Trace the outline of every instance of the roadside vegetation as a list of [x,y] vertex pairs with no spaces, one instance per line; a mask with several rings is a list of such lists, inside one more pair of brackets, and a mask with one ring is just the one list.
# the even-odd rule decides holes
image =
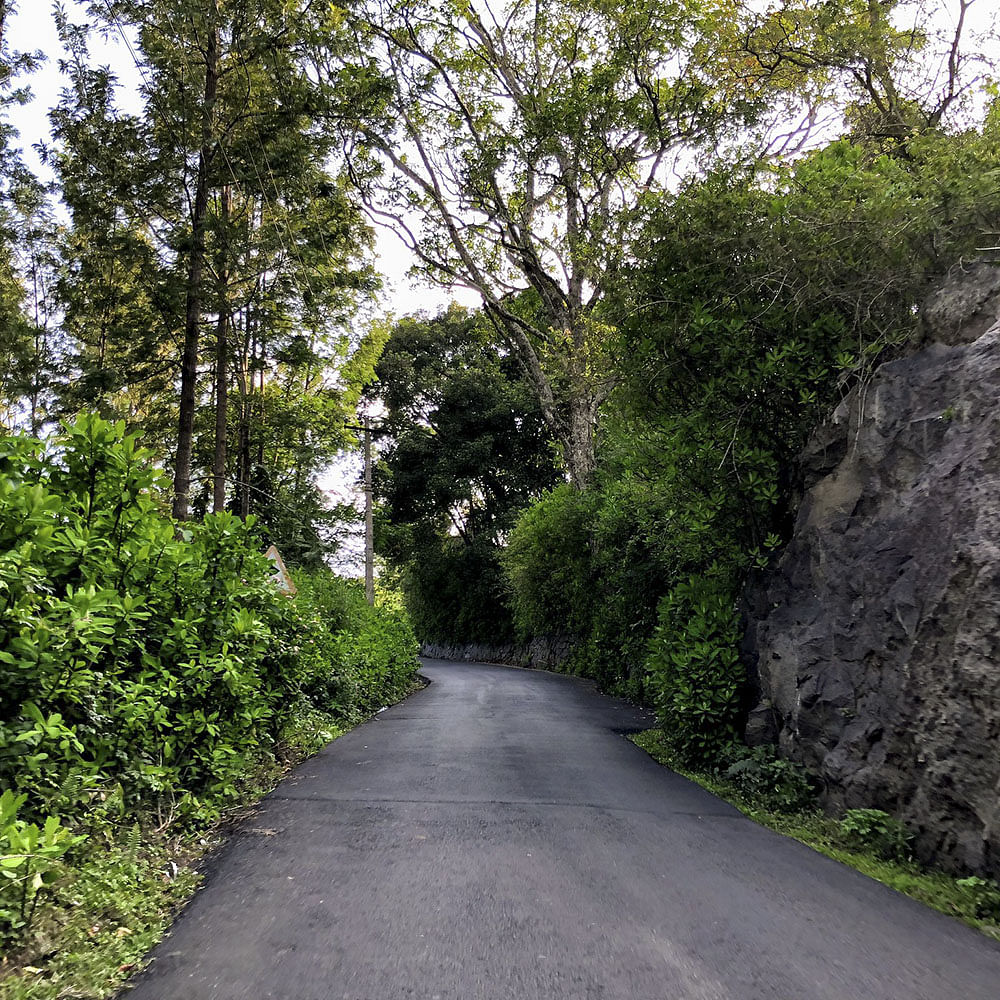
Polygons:
[[652,729],[630,737],[634,743],[655,759],[729,802],[755,822],[794,839],[926,905],[967,924],[1000,942],[1000,885],[978,877],[958,877],[919,863],[910,851],[911,835],[902,823],[880,809],[848,809],[840,819],[828,816],[818,809],[816,785],[804,768],[777,757],[772,748],[731,745],[721,752],[713,766],[693,766],[664,730]]
[[999,216],[1000,106],[993,102],[980,123],[956,133],[919,135],[894,154],[869,138],[839,139],[788,164],[730,165],[648,200],[634,222],[634,261],[608,277],[609,318],[618,318],[605,371],[615,383],[604,408],[594,473],[584,487],[560,480],[560,447],[547,433],[521,369],[474,362],[456,330],[467,330],[503,359],[503,346],[486,315],[455,313],[406,320],[392,331],[371,392],[389,407],[376,490],[380,500],[379,550],[399,574],[423,639],[442,643],[523,641],[536,636],[567,637],[576,647],[565,668],[595,679],[606,689],[650,702],[704,756],[732,740],[739,726],[747,677],[737,654],[740,594],[754,573],[765,569],[790,536],[802,483],[796,459],[812,430],[848,392],[918,333],[918,307],[932,281],[975,253]]
[[231,810],[259,797],[286,768],[379,708],[406,695],[415,681],[417,647],[406,617],[390,600],[370,608],[358,586],[323,569],[297,573],[299,593],[293,598],[278,590],[255,521],[217,513],[178,532],[164,508],[167,485],[133,435],[99,417],[85,416],[45,443],[23,435],[5,438],[0,449],[0,780],[0,937],[4,958],[0,996],[101,996],[133,966],[198,881],[187,865],[215,835],[216,824]]

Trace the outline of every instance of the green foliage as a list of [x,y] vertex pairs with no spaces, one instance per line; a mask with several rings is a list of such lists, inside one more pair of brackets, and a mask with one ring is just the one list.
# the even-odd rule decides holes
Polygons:
[[957,885],[967,891],[972,901],[976,916],[1000,923],[1000,886],[994,881],[974,876],[957,880]]
[[[513,624],[505,578],[500,563],[500,547],[488,537],[477,536],[467,539],[418,528],[411,533],[413,557],[402,567],[400,581],[415,629],[424,640],[445,643],[503,642],[513,640]],[[393,531],[393,545],[400,545],[403,531]],[[388,532],[383,528],[383,540]]]
[[555,478],[550,445],[540,413],[517,362],[498,348],[495,334],[481,314],[454,307],[433,318],[406,318],[397,324],[376,369],[378,381],[371,391],[385,404],[382,453],[374,483],[380,506],[375,544],[400,576],[414,624],[422,639],[441,642],[508,641],[513,635],[512,618],[500,564],[501,546],[519,511]]
[[[27,950],[8,952],[12,962],[0,984],[2,1000],[57,1000],[61,997],[100,998],[110,996],[139,968],[143,958],[161,937],[178,908],[192,892],[202,877],[184,863],[191,852],[176,843],[141,834],[136,825],[123,829],[120,836],[103,836],[84,846],[59,880],[52,885],[49,899],[36,910],[34,926],[21,946]],[[18,968],[18,957],[25,963]]]
[[[904,156],[911,139],[964,118],[973,102],[968,97],[991,78],[995,64],[987,54],[993,36],[987,24],[975,31],[964,4],[960,18],[941,17],[942,7],[903,0],[883,0],[877,4],[862,0],[784,0],[761,11],[736,50],[747,75],[787,89],[803,111],[827,103],[840,107],[853,140]],[[802,137],[793,133],[784,139],[792,149]]]
[[748,748],[740,744],[733,744],[718,754],[717,770],[744,800],[755,803],[768,810],[778,813],[792,814],[815,807],[817,799],[816,782],[802,766],[779,757],[773,747],[767,746]]
[[588,0],[510,0],[502,18],[494,18],[464,0],[446,0],[434,6],[394,2],[363,6],[353,15],[370,64],[385,74],[391,86],[381,123],[361,123],[360,168],[380,190],[379,211],[394,215],[419,241],[420,266],[440,279],[479,290],[511,353],[519,356],[573,484],[586,486],[594,470],[595,427],[600,403],[607,393],[608,344],[615,320],[601,309],[608,275],[625,258],[635,202],[662,179],[661,165],[674,156],[694,158],[696,149],[714,149],[721,137],[753,120],[763,108],[757,94],[720,74],[719,40],[746,22],[742,3],[722,0],[709,5],[636,0],[626,8]]
[[646,666],[650,676],[650,687],[660,720],[683,758],[690,762],[705,763],[714,759],[722,748],[736,738],[744,676],[738,653],[738,619],[729,582],[715,575],[689,579],[679,584],[661,601],[658,624],[650,641]]
[[4,692],[0,722],[0,784],[18,791],[17,803],[28,822],[45,824],[36,832],[46,846],[61,845],[57,813],[70,822],[94,813],[95,802],[123,817],[153,808],[163,826],[176,819],[205,821],[239,795],[239,781],[250,754],[269,754],[295,714],[317,707],[348,721],[402,696],[414,679],[416,644],[406,618],[393,608],[369,608],[359,586],[318,570],[303,580],[303,594],[291,600],[276,589],[253,524],[220,513],[177,533],[160,508],[161,477],[124,427],[85,415],[48,446],[24,436],[0,441],[0,687]]
[[18,818],[17,813],[27,799],[27,794],[16,795],[8,788],[0,797],[0,944],[30,924],[40,897],[62,873],[62,857],[72,848],[87,839],[84,835],[76,836],[62,824],[57,816],[47,816],[41,827]]
[[[666,712],[679,711],[674,698],[689,698],[685,725],[721,726],[714,743],[724,745],[739,720],[737,629],[730,615],[751,572],[766,570],[791,532],[801,485],[797,458],[816,422],[915,331],[928,282],[974,248],[1000,214],[995,179],[1000,166],[999,110],[993,106],[980,129],[949,136],[933,131],[907,138],[907,157],[883,155],[869,144],[838,141],[786,165],[721,166],[672,193],[646,198],[639,206],[633,261],[609,282],[608,315],[618,314],[616,388],[604,409],[599,468],[582,502],[563,518],[575,542],[561,549],[552,510],[539,516],[531,547],[513,533],[520,550],[510,564],[515,607],[521,602],[525,630],[574,632],[581,642],[572,666],[610,688],[650,698]],[[689,581],[709,578],[721,611],[708,617],[690,611]],[[655,629],[654,656],[647,681],[637,681]],[[694,676],[690,694],[674,686],[677,676]]]
[[375,607],[369,606],[359,583],[335,576],[325,569],[297,574],[299,595],[296,599],[298,631],[293,649],[299,658],[301,673],[300,691],[308,701],[346,722],[356,722],[375,710],[398,700],[408,692],[414,683],[418,645],[405,611],[388,594],[378,593]]
[[[101,998],[116,995],[123,982],[141,968],[143,959],[162,936],[179,907],[188,900],[201,879],[200,857],[219,846],[219,825],[201,822],[182,830],[150,828],[147,815],[136,821],[122,814],[120,796],[114,791],[94,800],[85,820],[91,836],[73,855],[35,913],[33,925],[16,944],[0,979],[0,996],[5,1000],[59,1000],[66,997]],[[269,792],[288,770],[339,736],[342,730],[332,715],[316,709],[303,709],[282,730],[274,754],[251,751],[247,769],[241,777],[237,815]]]
[[683,744],[673,730],[656,729],[644,731],[629,738],[657,760],[700,782],[716,794],[734,801],[743,809],[758,813],[780,816],[800,816],[814,812],[817,806],[817,779],[804,768],[794,762],[781,758],[773,747],[748,747],[737,741],[721,747],[710,761],[692,761]]
[[849,809],[840,822],[840,830],[848,846],[858,849],[870,850],[879,857],[889,860],[904,860],[910,856],[910,845],[912,836],[903,823],[881,809]]
[[[112,0],[79,25],[73,8],[52,13],[67,57],[60,63],[64,85],[50,114],[51,136],[35,135],[55,183],[35,184],[23,168],[13,177],[3,154],[8,128],[0,127],[0,399],[0,427],[29,427],[36,435],[85,408],[127,425],[164,466],[177,444],[179,346],[190,340],[185,420],[193,419],[191,506],[196,516],[224,507],[241,516],[255,514],[292,564],[317,566],[336,545],[334,519],[315,483],[336,452],[352,443],[344,424],[353,416],[361,384],[370,376],[372,339],[348,335],[349,319],[377,282],[361,258],[369,239],[366,226],[330,154],[340,141],[325,127],[340,95],[314,81],[305,53],[319,35],[329,44],[327,9],[302,8],[290,23],[283,4],[257,0],[226,9],[189,3],[179,21],[177,8],[150,0]],[[134,114],[119,106],[120,84],[111,68],[94,66],[88,40],[103,30],[130,30],[146,99]],[[216,50],[218,76],[215,97],[204,94],[210,50]],[[225,391],[208,391],[210,367]],[[216,497],[211,476],[217,469],[224,495]],[[205,47],[212,28],[218,45]]]
[[513,592],[514,621],[521,636],[579,634],[589,619],[592,597],[589,586],[591,557],[589,529],[592,514],[590,508],[591,496],[568,484],[563,484],[549,491],[524,513],[511,533],[504,555],[504,564]]
[[290,708],[287,696],[298,689],[294,658],[271,640],[293,629],[294,610],[268,582],[266,563],[249,528],[229,515],[218,515],[174,538],[173,525],[161,515],[153,492],[159,480],[133,437],[123,437],[123,427],[83,416],[51,451],[25,438],[8,442],[0,487],[0,535],[6,547],[0,566],[0,586],[7,602],[0,612],[0,671],[10,707],[0,723],[0,776],[28,792],[39,805],[51,800],[71,772],[98,781],[120,781],[131,800],[150,797],[185,811],[197,808],[199,796],[229,795],[242,744],[259,739],[267,742]]

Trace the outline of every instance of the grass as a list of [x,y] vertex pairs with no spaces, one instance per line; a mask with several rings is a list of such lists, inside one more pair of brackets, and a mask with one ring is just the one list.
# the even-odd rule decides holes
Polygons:
[[163,935],[202,881],[199,865],[206,854],[222,842],[227,828],[265,795],[295,766],[344,732],[329,715],[314,711],[299,718],[285,733],[277,753],[249,760],[241,783],[239,804],[215,820],[180,832],[159,830],[156,816],[129,825],[103,822],[90,831],[89,838],[67,862],[67,874],[53,886],[48,898],[39,905],[31,930],[16,952],[0,959],[0,1000],[106,1000],[144,965],[144,958]]
[[896,861],[879,857],[869,850],[860,850],[848,843],[839,821],[814,810],[788,813],[765,808],[758,802],[749,800],[734,784],[718,773],[691,769],[679,761],[662,730],[652,729],[634,735],[629,738],[655,760],[701,785],[714,794],[732,804],[752,820],[781,834],[795,839],[819,852],[949,916],[960,920],[989,937],[1000,942],[1000,922],[981,916],[975,889],[960,884],[960,879],[942,871],[927,868],[912,860]]

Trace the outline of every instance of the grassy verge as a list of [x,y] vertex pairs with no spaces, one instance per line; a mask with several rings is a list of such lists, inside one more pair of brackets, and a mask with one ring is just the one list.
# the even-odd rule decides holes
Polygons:
[[299,718],[285,733],[276,753],[248,761],[240,789],[240,803],[214,823],[177,832],[158,829],[156,817],[145,817],[143,822],[123,823],[92,834],[76,856],[68,859],[67,874],[54,885],[47,899],[39,905],[29,935],[16,952],[0,959],[0,1000],[102,1000],[111,996],[144,965],[144,957],[161,938],[201,883],[200,862],[209,851],[221,844],[229,827],[274,787],[288,771],[347,730],[331,716],[312,711]]
[[817,811],[783,812],[767,808],[749,798],[734,784],[719,773],[689,769],[680,762],[661,730],[652,729],[634,735],[629,738],[657,761],[701,785],[719,797],[731,803],[750,819],[779,833],[794,838],[817,851],[937,910],[962,921],[1000,942],[1000,922],[981,917],[975,890],[959,884],[959,879],[944,872],[928,869],[911,860],[901,861],[886,860],[869,851],[856,849],[847,842],[840,822]]

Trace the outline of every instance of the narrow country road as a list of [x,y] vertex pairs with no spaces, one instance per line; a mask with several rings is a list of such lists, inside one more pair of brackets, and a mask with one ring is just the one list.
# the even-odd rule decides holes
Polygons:
[[281,785],[221,852],[207,881],[127,997],[136,1000],[695,1000],[999,1000],[1000,948],[973,931],[742,817],[735,809],[659,766],[619,734],[646,721],[626,704],[601,697],[577,679],[509,668],[425,661],[431,686],[333,743]]

